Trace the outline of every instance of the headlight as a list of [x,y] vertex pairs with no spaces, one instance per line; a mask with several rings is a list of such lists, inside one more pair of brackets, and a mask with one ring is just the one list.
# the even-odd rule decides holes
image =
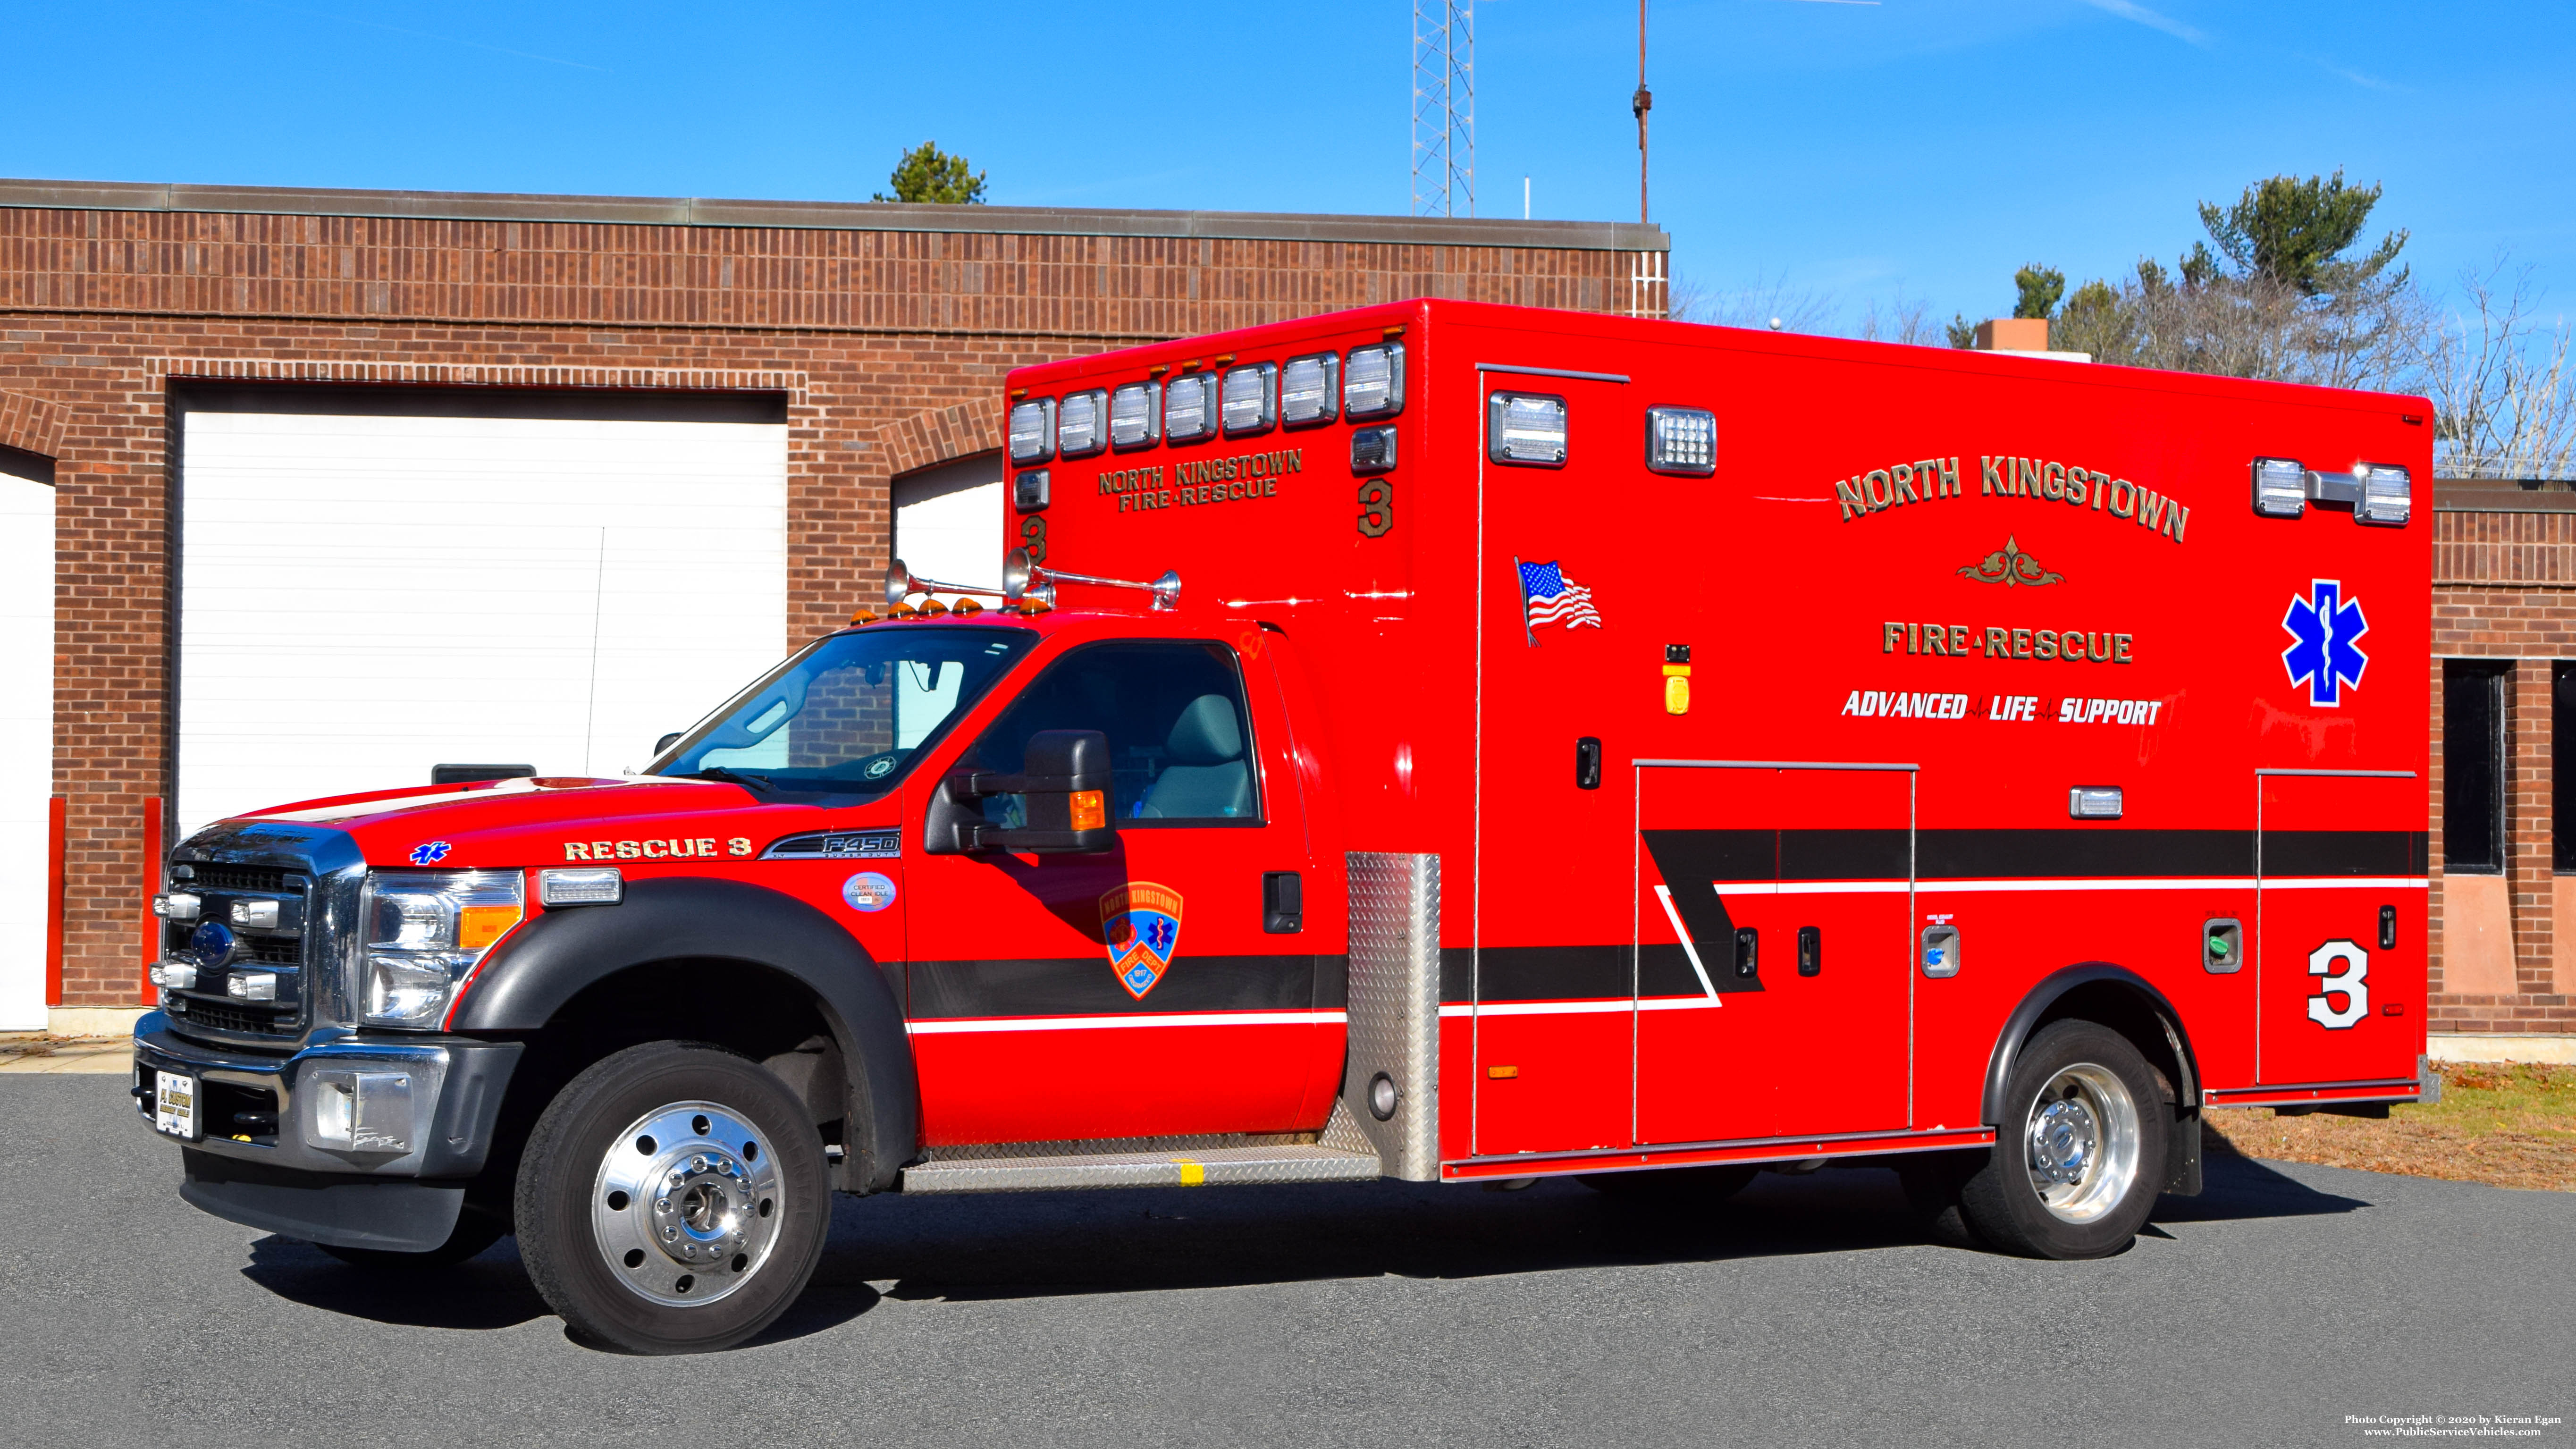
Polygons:
[[435,1029],[441,1024],[456,991],[486,951],[520,921],[524,915],[523,875],[515,871],[381,871],[368,874],[361,916],[365,929],[362,957],[361,1016],[367,1024]]

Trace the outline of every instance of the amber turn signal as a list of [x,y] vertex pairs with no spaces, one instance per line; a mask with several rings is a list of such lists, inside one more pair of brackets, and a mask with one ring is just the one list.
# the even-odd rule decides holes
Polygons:
[[457,945],[460,950],[478,950],[491,945],[518,923],[522,916],[522,907],[516,904],[504,905],[471,905],[463,907],[458,914]]
[[1071,828],[1077,831],[1098,830],[1106,827],[1106,812],[1104,791],[1073,791],[1070,796],[1070,816]]
[[1519,1070],[1516,1065],[1496,1065],[1488,1067],[1487,1075],[1491,1079],[1501,1080],[1518,1078]]

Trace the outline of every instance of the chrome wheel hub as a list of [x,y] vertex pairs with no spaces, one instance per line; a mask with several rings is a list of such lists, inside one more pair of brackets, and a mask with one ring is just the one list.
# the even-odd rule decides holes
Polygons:
[[682,1102],[647,1112],[610,1143],[595,1179],[591,1209],[595,1243],[612,1274],[642,1298],[668,1306],[692,1306],[720,1300],[757,1274],[772,1250],[786,1205],[774,1157],[761,1134],[732,1110],[710,1102]]
[[2025,1134],[2026,1165],[2034,1188],[2046,1210],[2064,1222],[2087,1223],[2106,1215],[2125,1199],[2138,1178],[2141,1133],[2138,1103],[2118,1076],[2097,1064],[2079,1063],[2058,1071],[2032,1101]]

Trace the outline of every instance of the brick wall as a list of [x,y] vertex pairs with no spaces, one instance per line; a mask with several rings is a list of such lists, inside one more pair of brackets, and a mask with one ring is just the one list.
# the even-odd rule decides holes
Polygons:
[[[2433,990],[2431,1029],[2438,1032],[2549,1033],[2576,1031],[2576,1011],[2559,968],[2558,887],[2554,871],[2553,664],[2576,657],[2576,511],[2531,511],[2526,500],[2511,512],[2444,508],[2433,513],[2435,570],[2432,688],[2434,693]],[[2443,658],[2513,660],[2505,688],[2507,881],[2516,988],[2508,994],[2450,992],[2442,976],[2441,790],[2442,786],[2441,677]]]
[[55,791],[68,798],[63,1005],[128,1005],[140,999],[142,886],[158,847],[143,837],[145,801],[171,792],[170,478],[165,411],[171,382],[190,378],[546,387],[755,389],[789,396],[790,644],[836,626],[882,575],[893,475],[998,446],[993,406],[1006,370],[1053,358],[1425,294],[1587,310],[1661,309],[1662,235],[1643,227],[1468,222],[331,193],[0,183],[0,443],[55,460],[58,528]]

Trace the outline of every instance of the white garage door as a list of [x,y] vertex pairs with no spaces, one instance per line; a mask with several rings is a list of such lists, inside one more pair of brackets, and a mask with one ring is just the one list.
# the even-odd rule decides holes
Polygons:
[[426,783],[435,763],[527,763],[543,774],[613,775],[645,765],[660,734],[687,727],[778,659],[786,630],[785,423],[634,417],[400,415],[400,393],[369,402],[372,412],[211,410],[192,405],[183,417],[178,828],[299,798]]
[[[48,468],[25,456],[0,451],[0,879],[26,883],[50,879],[49,799],[52,794],[55,546],[54,493]],[[47,891],[24,888],[0,894],[0,1030],[38,1030],[46,1027]]]
[[998,453],[975,456],[893,479],[894,553],[918,576],[944,582],[995,587],[1001,584],[1005,503],[1003,458]]

